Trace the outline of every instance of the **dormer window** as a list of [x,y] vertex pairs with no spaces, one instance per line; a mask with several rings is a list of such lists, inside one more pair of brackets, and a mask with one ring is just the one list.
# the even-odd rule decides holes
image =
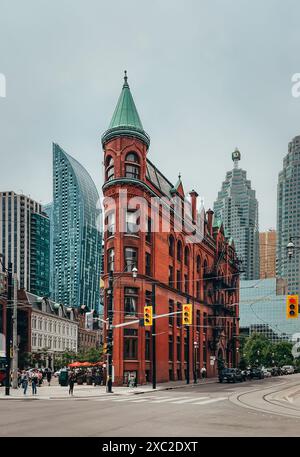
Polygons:
[[109,156],[108,156],[106,160],[106,180],[108,181],[114,179],[114,161],[113,157]]
[[129,178],[139,179],[140,177],[140,167],[139,158],[137,154],[133,152],[129,152],[126,156],[125,161],[125,176]]

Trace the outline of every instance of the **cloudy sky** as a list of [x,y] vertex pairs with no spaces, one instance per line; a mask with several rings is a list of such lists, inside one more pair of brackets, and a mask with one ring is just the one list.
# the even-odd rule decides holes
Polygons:
[[108,125],[121,89],[124,68],[128,70],[129,82],[144,127],[151,137],[149,157],[172,182],[176,181],[180,170],[186,192],[194,188],[204,197],[206,209],[212,205],[227,171],[232,167],[231,152],[238,145],[242,154],[241,166],[246,169],[256,191],[260,207],[260,229],[276,226],[276,192],[277,178],[289,141],[300,132],[300,99],[291,96],[292,74],[300,72],[299,46],[300,42],[300,4],[298,0],[162,0],[117,0],[113,1],[93,0],[0,0],[0,72],[6,76],[7,96],[0,99],[0,189],[22,192],[43,203],[52,199],[52,141],[56,142],[85,166],[100,190],[102,183],[102,154],[100,137]]

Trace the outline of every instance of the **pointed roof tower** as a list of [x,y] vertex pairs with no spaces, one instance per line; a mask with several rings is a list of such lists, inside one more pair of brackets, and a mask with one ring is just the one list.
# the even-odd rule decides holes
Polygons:
[[144,142],[148,148],[150,143],[150,139],[148,135],[144,130],[129,87],[128,82],[127,72],[125,71],[123,87],[110,123],[107,131],[102,135],[102,143],[103,145],[108,141],[115,137],[122,136],[132,136],[138,138]]

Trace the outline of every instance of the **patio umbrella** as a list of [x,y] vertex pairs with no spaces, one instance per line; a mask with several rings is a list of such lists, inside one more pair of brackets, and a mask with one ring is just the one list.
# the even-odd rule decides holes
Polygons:
[[81,362],[74,362],[68,365],[70,368],[76,368],[82,366]]

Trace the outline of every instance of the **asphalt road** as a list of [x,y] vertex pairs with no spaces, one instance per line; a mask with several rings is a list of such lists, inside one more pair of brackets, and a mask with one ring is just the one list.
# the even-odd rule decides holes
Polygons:
[[299,400],[300,374],[234,384],[220,384],[194,385],[177,389],[137,395],[123,396],[105,396],[101,398],[80,399],[72,398],[57,400],[0,400],[0,436],[8,436],[95,437],[142,437],[146,436],[159,437],[165,436],[169,437],[188,436],[200,437],[205,436],[300,436],[300,404]]

